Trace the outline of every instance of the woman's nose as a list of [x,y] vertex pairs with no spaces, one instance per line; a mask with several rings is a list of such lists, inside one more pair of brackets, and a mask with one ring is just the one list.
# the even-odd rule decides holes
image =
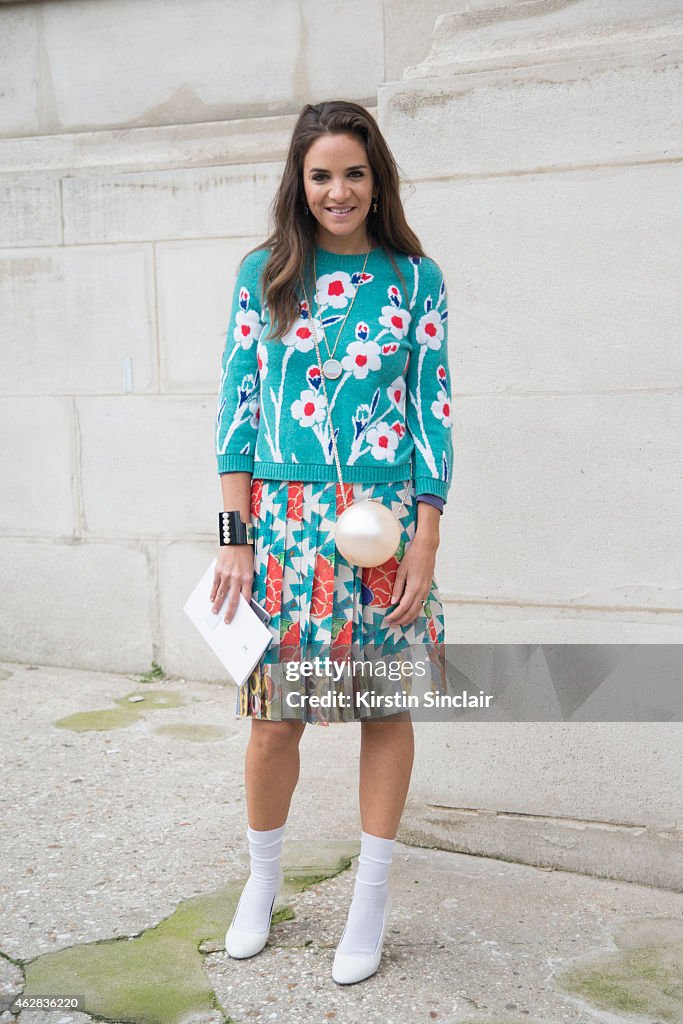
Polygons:
[[340,183],[330,189],[329,195],[330,199],[336,202],[341,202],[347,198],[348,200],[349,192],[345,184]]

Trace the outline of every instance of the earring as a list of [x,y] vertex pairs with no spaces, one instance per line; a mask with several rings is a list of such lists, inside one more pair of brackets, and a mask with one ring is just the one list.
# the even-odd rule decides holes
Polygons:
[[307,205],[305,205],[304,208],[304,214],[307,215],[309,214],[309,209]]
[[375,213],[376,214],[378,210],[377,205],[377,199],[375,199],[373,203],[373,208],[372,206],[373,213]]

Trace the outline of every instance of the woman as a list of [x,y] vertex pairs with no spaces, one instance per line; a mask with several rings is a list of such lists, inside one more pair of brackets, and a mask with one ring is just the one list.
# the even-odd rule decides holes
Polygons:
[[[360,790],[361,848],[352,902],[331,973],[340,985],[360,981],[377,971],[391,906],[388,879],[395,838],[408,789],[413,760],[412,722],[408,712],[390,713],[361,706],[367,681],[331,682],[329,662],[303,681],[285,671],[313,653],[342,664],[351,651],[392,653],[409,663],[420,650],[442,671],[443,613],[434,575],[441,511],[449,488],[452,454],[445,281],[437,264],[426,256],[404,216],[395,162],[374,119],[359,104],[333,101],[303,107],[294,129],[283,175],[273,206],[275,230],[263,244],[247,253],[239,267],[223,362],[216,426],[216,450],[225,511],[233,513],[231,543],[221,543],[211,597],[217,613],[227,596],[226,623],[232,619],[241,594],[262,604],[270,615],[271,645],[237,696],[236,716],[252,718],[245,770],[251,871],[226,937],[226,951],[237,959],[254,955],[266,945],[275,898],[283,879],[280,858],[286,820],[299,772],[299,742],[306,724],[361,720]],[[376,498],[396,512],[402,537],[397,551],[379,566],[361,569],[336,549],[333,526],[346,505],[366,497]],[[328,711],[308,698],[326,694],[339,700]]]

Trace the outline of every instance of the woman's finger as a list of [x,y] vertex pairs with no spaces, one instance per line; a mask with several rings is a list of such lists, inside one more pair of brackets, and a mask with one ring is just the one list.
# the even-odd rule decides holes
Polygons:
[[215,615],[219,612],[225,597],[226,589],[220,581],[215,593],[212,598],[213,602],[212,611]]
[[[400,603],[397,608],[393,610],[387,618],[393,625],[407,625],[415,620],[421,611],[423,599],[426,600],[429,592],[425,584],[416,589],[411,586],[407,588]],[[426,594],[424,598],[420,595]]]
[[404,589],[406,577],[406,571],[401,571],[400,566],[397,571],[391,597],[390,603],[396,604],[402,596]]
[[238,606],[241,588],[239,579],[231,578],[227,607],[224,619],[226,624],[230,624]]
[[393,624],[404,625],[408,623],[402,621],[416,603],[418,599],[416,593],[411,589],[407,588],[402,598],[397,607],[387,616],[387,620]]
[[220,610],[231,585],[231,576],[224,573],[219,578],[219,584],[214,599],[213,597],[214,603],[212,610],[214,614],[217,614]]

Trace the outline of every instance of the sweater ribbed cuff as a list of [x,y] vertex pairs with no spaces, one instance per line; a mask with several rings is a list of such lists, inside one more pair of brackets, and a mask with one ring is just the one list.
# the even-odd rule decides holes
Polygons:
[[416,494],[423,493],[429,493],[434,494],[446,500],[450,484],[449,482],[438,480],[430,476],[418,476],[415,480],[415,486]]
[[217,465],[218,473],[235,472],[243,471],[253,473],[254,459],[253,455],[231,454],[223,454],[217,456]]

